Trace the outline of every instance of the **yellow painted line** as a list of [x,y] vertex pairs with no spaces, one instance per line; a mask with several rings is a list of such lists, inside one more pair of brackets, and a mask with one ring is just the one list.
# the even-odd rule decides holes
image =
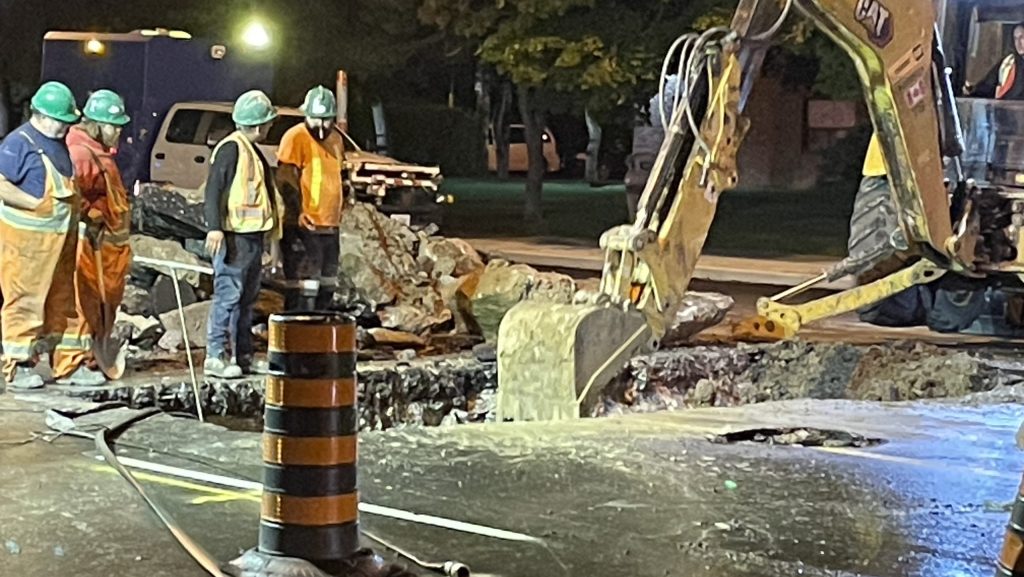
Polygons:
[[[144,472],[133,472],[133,476],[139,480],[199,493],[205,493],[206,496],[194,498],[190,503],[197,505],[211,503],[218,503],[242,500],[244,501],[261,502],[261,492],[251,491],[239,491],[227,489],[221,489],[163,476]],[[93,465],[92,470],[99,472],[118,474],[113,468],[105,465]]]
[[206,497],[197,497],[192,500],[190,504],[198,505],[210,503],[220,503],[238,501],[242,500],[247,501],[259,502],[260,500],[259,495],[256,495],[254,499],[252,494],[238,492],[240,493],[229,495],[221,495],[217,496],[213,495]]
[[813,447],[814,450],[830,453],[907,465],[947,470],[959,470],[982,476],[1020,480],[1020,474],[990,470],[978,467],[967,467],[892,455],[842,447]]

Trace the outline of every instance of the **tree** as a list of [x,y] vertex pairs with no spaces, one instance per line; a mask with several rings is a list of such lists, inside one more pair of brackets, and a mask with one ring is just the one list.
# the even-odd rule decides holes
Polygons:
[[524,129],[529,158],[524,216],[528,223],[536,226],[542,223],[542,185],[546,169],[541,140],[547,115],[557,111],[572,111],[582,116],[587,110],[597,121],[624,107],[633,107],[653,91],[662,53],[692,19],[714,4],[713,0],[684,3],[657,0],[422,0],[419,11],[422,20],[466,41],[485,65],[492,66],[515,86],[516,99]]

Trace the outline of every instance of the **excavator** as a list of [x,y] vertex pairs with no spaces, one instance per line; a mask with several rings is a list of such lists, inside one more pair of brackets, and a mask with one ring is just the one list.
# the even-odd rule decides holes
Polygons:
[[[898,229],[881,236],[889,241],[857,252],[829,270],[781,294],[758,300],[758,317],[743,323],[749,336],[761,339],[791,338],[807,323],[858,310],[918,285],[961,280],[1018,284],[1024,269],[1023,237],[1019,226],[1024,210],[1024,188],[976,181],[967,177],[960,160],[966,150],[956,100],[939,31],[934,0],[739,0],[730,24],[679,37],[665,62],[678,62],[681,89],[663,142],[642,195],[634,222],[605,231],[599,243],[605,254],[600,290],[585,301],[567,305],[528,301],[517,304],[503,317],[498,336],[498,419],[543,420],[573,419],[591,414],[603,390],[631,356],[656,349],[674,319],[695,270],[722,194],[738,184],[737,154],[749,124],[742,114],[771,43],[793,10],[801,14],[850,55],[858,74],[891,187],[890,210],[897,215]],[[908,265],[873,282],[801,304],[791,304],[792,298],[827,280],[842,277],[898,253],[912,256]]]
[[[794,9],[845,50],[854,62],[885,164],[898,225],[884,245],[852,255],[821,275],[773,297],[758,300],[758,316],[746,328],[770,338],[791,338],[804,324],[866,307],[915,286],[953,278],[1018,283],[1024,274],[1024,234],[1024,178],[983,183],[967,177],[961,160],[965,152],[963,132],[937,20],[935,0],[739,0],[730,25],[679,37],[665,61],[678,60],[680,94],[632,224],[609,229],[600,240],[605,257],[599,293],[569,305],[524,300],[508,311],[498,330],[498,420],[572,420],[590,414],[604,388],[631,355],[655,349],[678,311],[711,227],[721,194],[737,185],[737,154],[749,124],[742,114],[773,38]],[[785,301],[829,278],[839,278],[897,252],[917,256],[907,266],[870,283],[799,305]],[[1024,496],[1017,498],[999,564],[998,575],[1024,575]]]

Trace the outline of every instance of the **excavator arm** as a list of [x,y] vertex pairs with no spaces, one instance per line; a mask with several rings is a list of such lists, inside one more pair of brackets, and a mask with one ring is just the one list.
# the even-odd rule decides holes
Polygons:
[[740,0],[730,26],[682,36],[677,43],[681,93],[633,223],[611,229],[600,238],[606,256],[599,294],[569,306],[525,301],[510,310],[500,325],[498,343],[498,419],[542,419],[576,418],[591,413],[602,389],[632,355],[654,348],[674,320],[700,257],[722,193],[737,186],[737,155],[748,125],[742,113],[772,38],[795,9],[849,53],[856,66],[893,189],[892,200],[908,247],[925,261],[890,278],[796,311],[772,300],[761,305],[780,322],[817,319],[875,302],[913,283],[930,282],[948,270],[970,275],[977,274],[982,224],[968,203],[952,202],[951,190],[965,190],[959,181],[946,186],[943,158],[958,156],[959,128],[945,71],[937,65],[935,14],[932,0]]

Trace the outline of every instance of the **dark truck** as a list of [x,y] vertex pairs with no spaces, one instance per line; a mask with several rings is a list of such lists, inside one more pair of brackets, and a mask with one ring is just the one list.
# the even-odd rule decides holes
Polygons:
[[[93,89],[108,88],[123,95],[132,120],[123,133],[117,156],[126,187],[135,191],[137,209],[148,214],[136,214],[137,226],[153,225],[152,220],[173,219],[165,210],[183,210],[180,202],[167,199],[175,193],[192,203],[199,199],[195,192],[205,179],[209,157],[216,142],[233,130],[230,113],[233,100],[246,90],[259,89],[271,94],[274,82],[273,66],[261,53],[189,37],[186,33],[161,29],[120,34],[97,34],[81,32],[50,32],[44,37],[42,81],[57,80],[67,84],[82,103]],[[348,146],[344,175],[348,193],[363,201],[375,203],[384,212],[417,225],[442,222],[444,206],[452,200],[438,191],[442,178],[437,167],[413,165],[362,150],[343,132]],[[284,131],[303,120],[300,111],[283,106],[266,142],[259,145],[274,168],[277,163],[276,150]],[[193,223],[191,237],[198,234],[199,223]]]

